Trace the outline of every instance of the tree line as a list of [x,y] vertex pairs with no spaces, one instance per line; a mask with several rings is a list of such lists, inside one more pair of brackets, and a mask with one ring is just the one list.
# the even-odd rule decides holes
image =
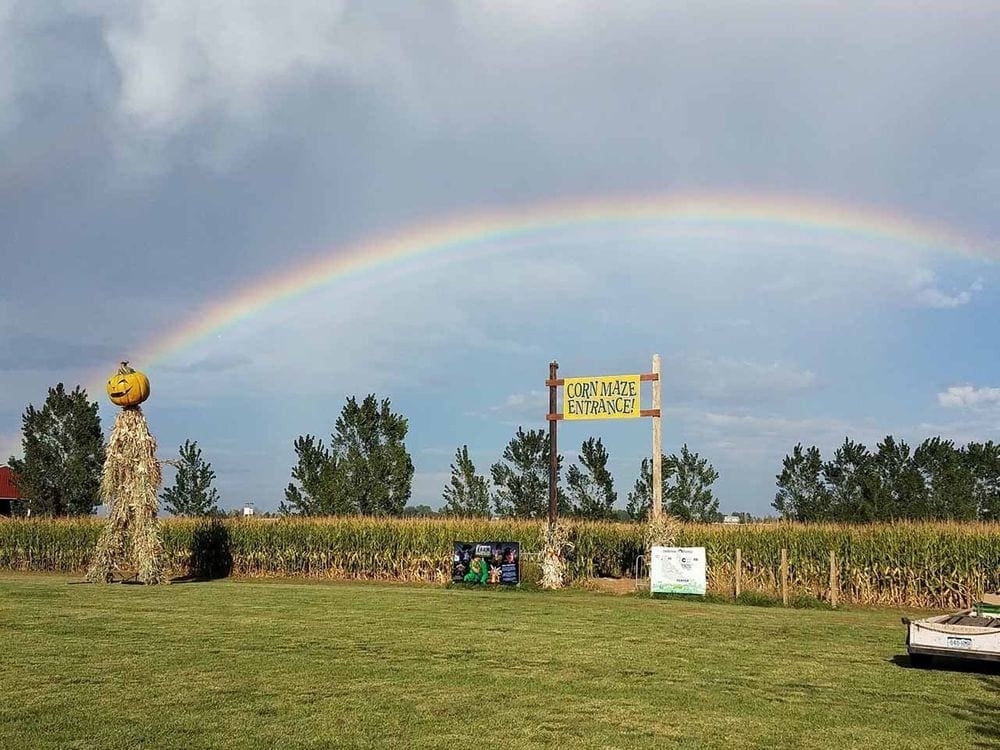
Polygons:
[[[1000,447],[991,441],[960,446],[939,437],[928,438],[914,449],[889,434],[873,451],[849,438],[825,461],[818,447],[797,445],[783,460],[772,505],[782,518],[800,521],[873,522],[907,519],[1000,520]],[[404,515],[435,513],[429,506],[408,507],[415,467],[406,446],[408,419],[393,411],[389,400],[369,395],[363,399],[347,398],[327,444],[308,433],[294,440],[296,460],[279,512],[314,516],[335,514]],[[23,458],[8,460],[29,503],[14,503],[14,512],[53,516],[93,513],[99,503],[100,475],[104,460],[103,435],[97,406],[79,386],[70,393],[61,383],[50,389],[42,408],[27,407],[22,418]],[[456,449],[449,479],[442,491],[443,508],[436,513],[455,516],[545,518],[548,510],[549,446],[547,431],[519,427],[487,474],[478,472],[466,444]],[[644,520],[652,503],[652,464],[644,458],[622,511],[607,451],[600,438],[589,437],[581,444],[577,460],[564,469],[564,456],[558,456],[558,502],[560,515],[594,519]],[[661,456],[663,509],[687,521],[708,522],[720,520],[719,501],[712,488],[720,475],[708,460],[684,445],[678,453]],[[214,471],[195,440],[185,440],[178,450],[173,484],[160,494],[166,510],[175,515],[220,515]]]
[[784,458],[781,473],[776,476],[778,490],[772,505],[783,518],[801,521],[874,522],[908,519],[932,520],[1000,520],[1000,446],[992,442],[969,442],[964,447],[938,437],[928,438],[912,450],[906,442],[887,435],[872,452],[861,443],[846,439],[829,460],[824,461],[816,445],[805,449],[800,443]]
[[[392,411],[390,401],[369,395],[361,402],[350,396],[336,422],[328,445],[309,433],[296,439],[294,446],[297,458],[281,509],[281,513],[311,515],[353,514],[406,515],[415,470],[404,441],[409,427],[406,418]],[[442,490],[443,514],[466,517],[488,517],[547,518],[550,461],[547,431],[518,428],[497,462],[491,464],[488,476],[478,473],[466,444],[456,449],[449,481]],[[563,455],[557,456],[560,480],[557,493],[559,514],[591,519],[645,519],[652,504],[651,462],[645,458],[624,512],[616,508],[618,493],[608,465],[610,457],[600,438],[589,437],[582,444],[577,462],[568,467],[562,484]],[[710,488],[719,476],[709,462],[684,446],[679,454],[662,456],[664,509],[686,520],[709,522],[720,520],[719,502]],[[430,507],[414,512],[432,513]]]

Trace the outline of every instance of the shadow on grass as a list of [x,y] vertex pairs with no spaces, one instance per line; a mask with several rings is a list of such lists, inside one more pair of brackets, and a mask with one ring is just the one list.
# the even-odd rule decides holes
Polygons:
[[211,518],[198,524],[193,533],[190,554],[189,571],[188,575],[172,579],[171,583],[185,583],[214,580],[227,577],[232,573],[233,562],[229,531],[219,518]]
[[897,666],[905,669],[974,674],[983,689],[983,696],[954,707],[952,715],[967,723],[969,732],[973,737],[972,748],[1000,748],[1000,663],[991,661],[938,657],[931,657],[928,661],[917,664],[913,663],[908,654],[896,654],[889,661]]
[[890,658],[889,662],[899,667],[906,669],[978,674],[987,677],[995,676],[1000,678],[1000,663],[990,661],[941,657],[933,656],[924,664],[915,664],[908,654],[897,654]]
[[973,737],[972,747],[986,747],[995,748],[1000,747],[1000,667],[991,674],[981,674],[978,679],[983,691],[982,697],[971,700],[966,704],[957,708],[953,713],[956,717],[969,723],[969,731]]
[[986,697],[971,700],[968,705],[958,710],[955,714],[960,718],[965,718],[969,723],[970,730],[975,738],[974,747],[985,748],[997,748],[1000,744],[1000,677],[995,676],[981,675],[979,679]]
[[969,731],[973,738],[972,748],[1000,748],[1000,668],[995,668],[991,674],[980,673],[977,678],[982,687],[983,697],[975,698],[955,708],[952,713],[957,718],[967,722]]

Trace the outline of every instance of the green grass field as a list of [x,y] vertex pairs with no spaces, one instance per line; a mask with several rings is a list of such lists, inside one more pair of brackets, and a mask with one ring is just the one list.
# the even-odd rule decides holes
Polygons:
[[1000,746],[1000,676],[970,671],[908,668],[898,612],[781,610],[588,593],[488,592],[394,585],[211,582],[160,587],[71,585],[57,577],[0,578],[0,748],[237,748],[414,747],[467,748],[557,747],[758,748],[959,748]]

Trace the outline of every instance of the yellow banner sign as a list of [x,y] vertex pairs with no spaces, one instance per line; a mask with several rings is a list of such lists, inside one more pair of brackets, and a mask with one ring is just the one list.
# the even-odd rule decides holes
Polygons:
[[636,418],[640,416],[640,374],[571,378],[564,379],[563,394],[563,418],[567,420]]

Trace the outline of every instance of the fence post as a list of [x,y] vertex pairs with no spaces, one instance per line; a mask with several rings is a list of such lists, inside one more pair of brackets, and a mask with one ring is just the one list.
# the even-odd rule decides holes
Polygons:
[[788,570],[787,549],[782,547],[781,552],[781,589],[783,606],[788,607]]
[[736,548],[735,555],[736,553],[735,564],[735,598],[739,598],[741,594],[741,583],[742,559],[741,548]]
[[838,604],[838,591],[839,583],[837,573],[837,569],[836,554],[834,550],[830,550],[830,569],[829,573],[830,581],[830,599],[832,608],[836,608]]

